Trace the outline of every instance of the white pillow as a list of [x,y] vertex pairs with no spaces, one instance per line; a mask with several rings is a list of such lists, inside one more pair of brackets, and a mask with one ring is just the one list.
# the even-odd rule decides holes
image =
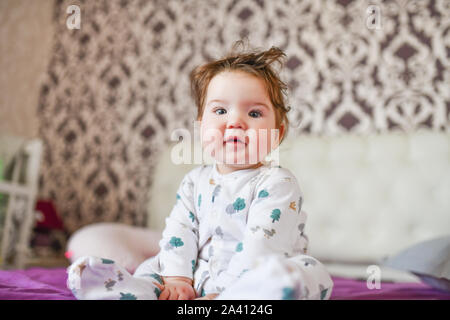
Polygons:
[[127,269],[132,274],[140,264],[147,259],[157,254],[159,250],[159,241],[161,238],[161,233],[147,228],[136,227],[118,223],[96,223],[84,227],[76,231],[70,238],[67,245],[66,257],[72,262],[83,256],[95,256],[110,259]]

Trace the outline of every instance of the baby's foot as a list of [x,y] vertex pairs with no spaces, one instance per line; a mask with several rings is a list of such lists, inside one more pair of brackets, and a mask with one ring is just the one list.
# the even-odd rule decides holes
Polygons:
[[112,260],[89,256],[78,258],[67,270],[68,276],[67,285],[77,299],[84,300],[93,300],[91,299],[102,300],[116,299],[125,300],[148,299],[157,299],[154,292],[154,285],[149,281],[137,279],[133,278],[124,268],[118,265]]

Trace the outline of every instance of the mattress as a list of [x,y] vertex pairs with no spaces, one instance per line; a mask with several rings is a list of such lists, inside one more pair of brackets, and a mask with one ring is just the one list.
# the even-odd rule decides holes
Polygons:
[[[66,286],[66,281],[67,277],[65,268],[39,268],[35,267],[24,270],[0,270],[0,300],[73,300],[75,299],[70,290]],[[379,289],[368,289],[365,281],[357,280],[344,277],[339,277],[333,276],[334,286],[331,298],[333,300],[414,300],[421,299],[450,300],[450,292],[440,291],[422,283],[410,283],[382,282]]]

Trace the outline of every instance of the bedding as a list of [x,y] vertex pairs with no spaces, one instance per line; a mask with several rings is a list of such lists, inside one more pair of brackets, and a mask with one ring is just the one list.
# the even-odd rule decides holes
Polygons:
[[[0,270],[0,300],[73,300],[75,299],[70,291],[66,286],[66,281],[67,277],[65,268],[38,268],[36,267],[25,270]],[[366,282],[358,280],[342,277],[332,277],[334,282],[334,288],[331,296],[331,300],[371,300],[415,299],[427,299],[450,300],[450,293],[436,289],[424,283],[395,283],[381,282],[381,289],[375,289],[371,290],[367,289]]]
[[417,276],[424,282],[435,288],[450,292],[450,236],[445,236],[418,243],[405,249],[396,255],[387,259],[383,264],[386,266],[411,272]]

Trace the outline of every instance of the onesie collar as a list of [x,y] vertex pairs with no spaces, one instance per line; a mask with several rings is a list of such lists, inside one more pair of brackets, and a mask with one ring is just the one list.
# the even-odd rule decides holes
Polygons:
[[214,177],[216,177],[220,179],[224,179],[226,180],[236,178],[239,176],[247,174],[254,172],[255,173],[263,171],[261,170],[266,170],[271,167],[271,162],[269,161],[270,162],[263,161],[263,165],[257,168],[253,168],[237,170],[227,174],[223,174],[218,171],[217,166],[217,162],[214,162],[213,167],[213,173]]

